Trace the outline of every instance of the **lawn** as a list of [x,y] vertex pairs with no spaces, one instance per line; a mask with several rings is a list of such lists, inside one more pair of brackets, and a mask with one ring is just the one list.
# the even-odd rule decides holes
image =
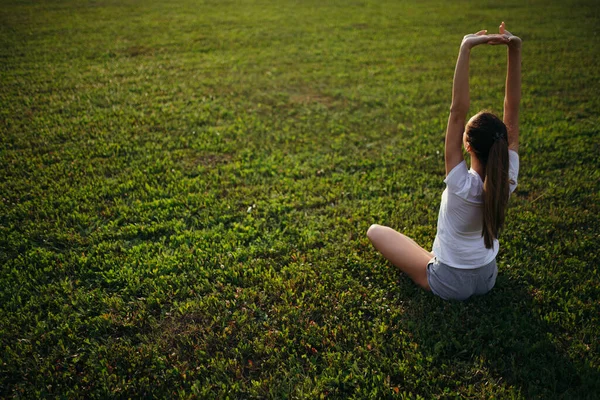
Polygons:
[[[595,1],[427,1],[147,0],[5,0],[0,7],[0,397],[117,398],[597,398],[600,391],[600,161],[600,10]],[[463,302],[446,302],[421,290],[374,251],[364,233],[372,222],[395,227],[429,248],[433,243],[444,176],[443,137],[450,104],[454,65],[462,35],[482,29],[496,30],[501,21],[523,40],[523,83],[519,185],[511,199],[498,257],[499,277],[492,293]],[[471,114],[485,107],[501,113],[506,63],[506,48],[487,46],[474,49],[471,59]]]

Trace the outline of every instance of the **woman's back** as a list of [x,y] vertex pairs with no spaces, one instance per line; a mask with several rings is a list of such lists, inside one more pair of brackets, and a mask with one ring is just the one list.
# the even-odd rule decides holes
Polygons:
[[[483,181],[477,172],[473,170],[468,170],[464,160],[451,171],[444,181],[447,186],[443,193],[438,217],[437,232],[433,247],[433,252],[440,261],[452,267],[467,269],[477,268],[490,262],[497,254],[499,249],[498,240],[494,240],[492,248],[486,248],[482,234],[483,192]],[[514,191],[517,185],[519,162],[518,154],[509,149],[509,170],[510,194]]]

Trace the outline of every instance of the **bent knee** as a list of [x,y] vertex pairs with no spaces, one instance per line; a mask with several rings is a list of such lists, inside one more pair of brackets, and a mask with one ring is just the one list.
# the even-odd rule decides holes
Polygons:
[[420,279],[415,279],[414,282],[423,289],[427,291],[431,291],[431,290],[426,274],[425,277],[421,277]]
[[372,241],[376,239],[379,235],[385,228],[384,226],[376,224],[372,224],[367,231],[367,237]]

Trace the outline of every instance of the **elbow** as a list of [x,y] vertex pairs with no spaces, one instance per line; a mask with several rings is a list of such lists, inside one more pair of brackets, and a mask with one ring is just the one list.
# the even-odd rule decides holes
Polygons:
[[451,122],[458,123],[464,123],[464,120],[465,122],[468,111],[469,110],[462,107],[458,107],[452,106],[450,109],[450,116],[449,118]]
[[520,106],[520,96],[514,96],[509,100],[505,100],[504,103],[504,111],[508,110],[509,112],[518,113]]
[[456,117],[465,118],[468,112],[468,106],[466,107],[462,105],[458,105],[452,104],[450,108],[450,116],[452,117]]

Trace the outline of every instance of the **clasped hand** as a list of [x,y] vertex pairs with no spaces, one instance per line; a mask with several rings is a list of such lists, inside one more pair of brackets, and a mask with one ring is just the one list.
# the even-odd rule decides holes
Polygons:
[[504,21],[499,27],[499,33],[495,34],[487,34],[487,30],[482,30],[474,34],[465,35],[460,46],[470,48],[482,44],[499,45],[507,45],[510,47],[520,46],[521,42],[521,39],[506,30]]

